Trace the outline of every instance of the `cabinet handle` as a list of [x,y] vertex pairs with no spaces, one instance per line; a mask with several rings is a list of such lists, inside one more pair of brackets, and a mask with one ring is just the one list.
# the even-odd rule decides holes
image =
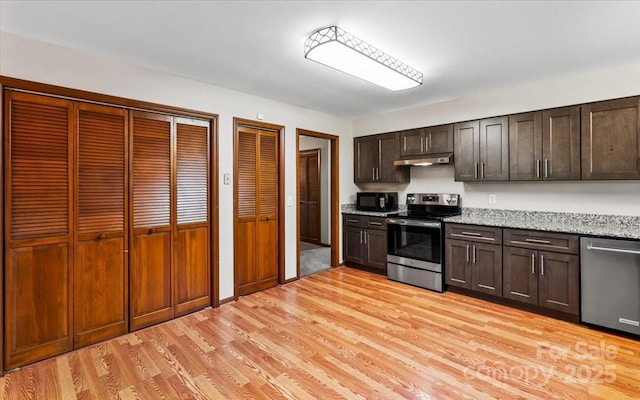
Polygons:
[[466,244],[466,261],[468,264],[469,260],[469,244]]
[[403,151],[406,151],[406,147],[408,147],[406,145],[407,139],[405,135],[403,138]]
[[379,222],[375,222],[369,221],[369,225],[380,226],[383,224]]
[[152,234],[155,233],[155,229],[156,231],[155,227],[153,227],[148,230],[148,234]]
[[543,276],[544,274],[544,257],[541,253],[540,258],[540,275]]
[[430,133],[428,137],[428,142],[427,151],[430,151],[432,147],[432,137]]
[[368,243],[368,236],[367,231],[364,231],[364,244],[367,245]]
[[364,244],[363,243],[363,232],[361,229],[360,234],[360,245]]
[[548,240],[533,239],[527,238],[524,240],[527,242],[541,244],[549,244],[552,242]]
[[480,167],[480,175],[482,180],[484,180],[484,162],[481,162]]
[[548,178],[548,159],[545,159],[544,162],[544,177],[547,178]]
[[461,233],[462,235],[478,237],[482,236],[482,234],[480,233],[474,232],[470,232],[462,231]]
[[106,233],[101,233],[97,236],[97,240],[102,240],[106,239]]
[[536,162],[536,178],[540,178],[540,177],[541,160],[537,159]]
[[473,258],[473,264],[476,264],[476,245],[473,245],[473,254],[472,252]]
[[372,168],[372,181],[375,181],[375,168],[376,167]]
[[535,255],[533,252],[531,255],[531,272],[534,276],[535,274]]
[[479,179],[478,167],[478,163],[476,162],[474,166],[474,179],[477,180]]
[[347,222],[354,223],[358,223],[359,221],[360,220],[351,219],[347,219]]

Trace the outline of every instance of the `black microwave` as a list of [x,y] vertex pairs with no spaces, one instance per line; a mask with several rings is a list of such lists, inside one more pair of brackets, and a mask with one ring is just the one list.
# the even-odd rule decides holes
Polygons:
[[377,211],[381,212],[396,211],[398,207],[398,196],[397,192],[358,192],[357,194],[356,209],[360,211]]

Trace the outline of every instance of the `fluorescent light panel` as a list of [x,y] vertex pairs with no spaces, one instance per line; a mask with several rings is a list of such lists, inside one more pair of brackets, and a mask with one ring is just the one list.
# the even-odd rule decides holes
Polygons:
[[423,74],[336,26],[332,26],[315,31],[309,36],[305,43],[305,57],[312,60],[372,83],[391,90],[403,90],[421,85],[423,80]]

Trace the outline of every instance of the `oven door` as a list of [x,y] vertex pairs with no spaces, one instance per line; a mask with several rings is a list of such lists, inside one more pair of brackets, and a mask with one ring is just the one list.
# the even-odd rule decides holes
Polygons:
[[440,273],[442,269],[441,264],[441,223],[438,221],[431,221],[395,218],[387,218],[388,250],[388,260],[392,262],[417,268],[433,270]]

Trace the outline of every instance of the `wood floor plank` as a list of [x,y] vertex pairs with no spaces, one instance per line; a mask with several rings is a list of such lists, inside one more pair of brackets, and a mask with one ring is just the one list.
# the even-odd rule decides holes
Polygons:
[[640,392],[640,342],[637,338],[625,337],[448,292],[437,293],[389,281],[385,277],[344,267],[339,267],[278,287],[244,297],[215,309],[208,309],[13,371],[0,379],[0,398],[5,399],[204,399],[487,399],[501,398],[540,399],[637,399]]

